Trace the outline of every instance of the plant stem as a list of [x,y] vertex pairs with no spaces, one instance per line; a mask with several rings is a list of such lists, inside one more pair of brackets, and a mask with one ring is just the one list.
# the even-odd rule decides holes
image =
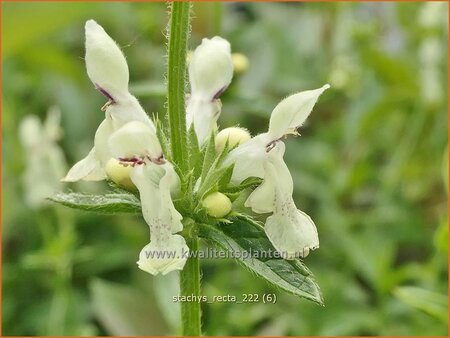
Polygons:
[[[198,300],[200,296],[200,264],[198,256],[188,258],[183,270],[180,273],[180,291],[182,296],[195,296],[193,301],[181,303],[182,333],[183,336],[201,336],[201,312],[200,303]],[[197,237],[191,237],[186,239],[190,252],[197,252],[198,250],[199,241]]]
[[[185,112],[186,61],[187,42],[189,35],[190,3],[181,1],[171,3],[171,12],[168,42],[168,66],[167,70],[168,90],[168,115],[172,154],[173,160],[178,166],[182,172],[188,172],[187,143],[187,136]],[[197,300],[200,295],[200,268],[199,259],[197,256],[188,258],[183,270],[180,273],[180,290],[181,296],[189,296],[194,295]],[[200,303],[196,300],[181,303],[182,332],[183,336],[201,336],[201,312]],[[186,242],[191,252],[197,252],[199,243],[196,233],[187,235]]]
[[171,14],[169,26],[168,49],[167,79],[168,83],[168,116],[173,160],[183,172],[188,172],[187,149],[187,137],[185,111],[186,64],[186,57],[187,43],[189,35],[190,3],[182,1],[171,2]]

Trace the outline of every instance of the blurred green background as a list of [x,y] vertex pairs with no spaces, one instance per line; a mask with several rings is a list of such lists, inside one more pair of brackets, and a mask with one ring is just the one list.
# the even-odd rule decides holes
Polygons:
[[[250,65],[244,73],[236,74],[232,85],[222,98],[223,110],[219,121],[221,128],[241,124],[256,134],[265,130],[271,110],[284,97],[296,91],[317,88],[328,82],[333,86],[321,97],[299,138],[288,139],[286,158],[294,179],[296,204],[316,221],[322,246],[305,260],[323,290],[326,307],[321,307],[272,288],[230,260],[202,260],[204,295],[277,294],[277,304],[245,304],[219,303],[203,305],[204,332],[209,335],[448,335],[448,228],[447,195],[448,169],[447,72],[448,6],[440,3],[200,3],[194,5],[191,49],[203,38],[219,34],[230,41],[233,51],[246,55]],[[164,86],[166,5],[162,3],[2,3],[2,130],[3,134],[2,191],[2,321],[3,335],[132,335],[179,334],[177,305],[171,299],[177,292],[177,274],[154,278],[136,268],[137,255],[148,240],[148,227],[140,216],[119,215],[112,217],[71,210],[41,201],[49,191],[70,189],[100,193],[108,188],[105,183],[81,183],[71,186],[58,184],[57,175],[85,155],[92,145],[94,132],[102,118],[103,97],[95,91],[84,70],[84,21],[94,17],[123,48],[129,62],[132,92],[138,96],[147,112],[164,114]],[[45,120],[49,108],[53,113],[43,128],[36,119]],[[62,130],[58,130],[57,111],[61,112]]]

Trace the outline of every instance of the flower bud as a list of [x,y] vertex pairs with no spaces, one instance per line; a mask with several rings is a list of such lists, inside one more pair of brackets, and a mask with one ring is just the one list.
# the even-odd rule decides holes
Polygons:
[[87,72],[90,79],[101,93],[106,96],[111,100],[116,101],[120,97],[128,93],[129,72],[126,60],[120,48],[97,22],[93,20],[88,20],[85,25],[86,43],[86,56],[85,56]]
[[240,53],[232,53],[232,58],[234,69],[235,74],[239,74],[243,73],[248,69],[249,65],[249,61],[247,57],[244,54]]
[[110,179],[115,183],[127,189],[134,189],[136,188],[130,177],[130,173],[133,168],[131,165],[127,166],[122,165],[119,161],[112,157],[107,163],[105,167],[105,171],[109,179]]
[[225,216],[231,211],[232,205],[230,199],[224,194],[219,192],[215,192],[210,194],[205,198],[203,199],[202,204],[206,211],[208,215],[216,218],[220,218]]
[[210,101],[215,98],[230,84],[233,74],[233,63],[231,57],[231,51],[229,41],[217,36],[210,39],[203,38],[201,45],[198,46],[192,55],[189,66],[189,76],[191,87],[191,95],[196,96],[205,100]]
[[127,123],[112,134],[109,139],[109,147],[114,157],[119,158],[129,158],[138,157],[143,158],[148,157],[151,159],[157,159],[161,157],[162,153],[161,146],[157,137],[153,130],[147,125],[141,122],[135,121]]
[[215,139],[215,148],[217,153],[221,153],[225,147],[227,140],[229,148],[239,145],[249,140],[250,140],[251,136],[247,129],[238,127],[232,127],[221,130],[218,134]]

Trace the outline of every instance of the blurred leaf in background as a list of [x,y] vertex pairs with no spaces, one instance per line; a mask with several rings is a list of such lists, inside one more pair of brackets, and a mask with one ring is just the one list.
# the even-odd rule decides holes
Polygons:
[[[331,87],[302,130],[302,137],[288,140],[286,161],[293,173],[296,203],[316,221],[322,246],[306,260],[321,286],[326,306],[321,307],[284,293],[260,280],[231,260],[203,260],[202,292],[207,296],[276,293],[276,304],[251,303],[243,304],[220,302],[203,305],[205,334],[212,335],[448,335],[448,227],[447,194],[448,174],[447,60],[448,4],[444,2],[416,3],[195,3],[190,46],[196,46],[201,38],[218,34],[230,40],[233,51],[247,56],[249,63],[245,72],[237,75],[222,99],[224,106],[219,122],[222,128],[239,124],[250,126],[253,134],[263,131],[274,105],[288,94],[330,82]],[[63,136],[59,143],[70,165],[90,149],[93,134],[102,117],[103,98],[95,92],[84,71],[84,22],[92,18],[101,23],[123,48],[130,66],[131,90],[137,95],[148,113],[164,114],[165,28],[167,19],[165,3],[90,2],[64,3],[7,3],[2,3],[2,60],[3,204],[2,321],[3,335],[100,335],[179,334],[177,305],[171,298],[178,293],[175,274],[167,279],[152,278],[134,267],[138,252],[147,240],[146,226],[138,215],[100,215],[46,204],[35,208],[26,203],[28,188],[21,182],[29,164],[29,152],[19,140],[19,126],[24,117],[32,115],[44,122],[49,107],[60,107]],[[111,189],[104,184],[84,183],[64,188],[94,194]]]

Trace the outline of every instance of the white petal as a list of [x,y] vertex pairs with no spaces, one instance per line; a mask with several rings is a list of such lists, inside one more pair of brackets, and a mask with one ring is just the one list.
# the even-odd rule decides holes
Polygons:
[[245,202],[245,207],[251,208],[255,213],[260,213],[260,214],[273,212],[275,208],[275,186],[276,182],[270,177],[266,177],[262,183],[251,193]]
[[170,193],[173,184],[178,184],[179,180],[171,164],[167,162],[163,165],[157,165],[150,162],[143,165],[138,165],[132,170],[130,176],[133,182],[139,190],[143,216],[150,228],[152,239],[162,237],[181,231],[183,227],[181,222],[182,218],[181,214],[175,209]]
[[85,25],[86,43],[86,54],[85,58],[87,71],[89,77],[94,84],[110,95],[113,100],[120,101],[120,98],[128,92],[129,71],[126,60],[121,50],[118,46],[105,31],[104,29],[93,20],[88,20]]
[[95,155],[95,147],[91,149],[91,150],[86,157],[75,164],[69,171],[65,177],[60,180],[66,182],[75,182],[83,179],[85,180],[94,181],[106,179],[106,175],[102,169],[100,163]]
[[164,203],[160,211],[160,217],[163,219],[170,220],[171,226],[171,232],[175,233],[179,232],[183,230],[183,226],[181,222],[182,218],[181,214],[176,210],[171,197],[171,193],[175,190],[179,189],[180,182],[179,178],[174,169],[172,165],[168,162],[161,166],[164,167],[165,173],[161,179],[159,184],[160,198],[161,202]]
[[245,202],[245,206],[252,208],[253,211],[257,213],[265,213],[277,211],[277,205],[281,201],[292,197],[293,189],[293,182],[288,168],[283,159],[283,157],[285,150],[285,146],[283,142],[280,141],[276,143],[275,147],[268,152],[264,164],[264,182],[253,191]]
[[226,88],[230,84],[233,74],[233,66],[229,41],[217,36],[210,39],[204,38],[201,44],[195,49],[189,65],[189,78],[191,86],[191,95],[198,97],[206,101],[211,101],[215,96]]
[[108,142],[109,138],[114,131],[112,120],[110,118],[106,118],[106,119],[102,121],[97,130],[95,134],[94,142],[95,148],[95,155],[97,160],[99,161],[102,168],[106,165],[107,161],[111,158],[111,153],[109,149]]
[[94,146],[86,157],[75,164],[61,181],[66,182],[75,182],[80,180],[93,181],[98,181],[106,178],[106,174],[103,169],[107,162],[111,156],[107,145],[107,141],[113,130],[112,124],[111,120],[107,118],[100,124],[96,132],[95,137]]
[[141,122],[145,124],[156,133],[156,129],[153,123],[144,110],[137,99],[131,94],[126,94],[122,100],[114,104],[109,105],[106,111],[106,115],[111,116],[115,129],[118,129],[126,123],[132,121],[137,121]]
[[266,149],[267,144],[271,142],[269,134],[265,133],[256,136],[231,151],[224,162],[225,167],[233,163],[235,164],[231,181],[234,184],[238,184],[250,177],[255,177],[264,178],[265,172],[264,165],[267,156]]
[[189,253],[189,249],[186,244],[185,239],[179,235],[171,235],[163,241],[158,242],[152,239],[150,243],[143,248],[139,256],[138,267],[142,270],[154,275],[160,273],[163,275],[175,270],[182,270],[186,262]]
[[220,104],[217,100],[211,101],[207,101],[201,100],[193,96],[191,96],[188,101],[186,109],[187,115],[187,127],[190,128],[193,122],[198,141],[201,147],[205,142],[211,135],[213,131],[217,126],[216,122],[220,114],[221,108]]
[[290,259],[307,256],[311,250],[319,248],[319,240],[316,227],[314,223],[308,215],[297,209],[292,200],[286,202],[282,209],[276,212],[271,216],[267,218],[265,225],[265,231],[269,239],[277,251],[283,255],[283,258]]
[[331,86],[327,84],[318,89],[305,91],[292,95],[283,100],[276,106],[271,115],[269,126],[269,132],[273,137],[274,139],[278,139],[287,134],[295,133],[297,128],[301,126],[310,114],[316,102],[321,94]]
[[136,166],[131,173],[131,178],[133,182],[139,189],[143,215],[150,228],[151,236],[151,241],[140,253],[138,264],[139,268],[152,274],[156,274],[160,273],[165,274],[174,270],[181,270],[184,266],[189,250],[183,237],[174,233],[182,230],[181,215],[174,207],[170,194],[171,185],[179,180],[171,164],[167,163],[163,165],[156,165],[152,163],[148,163],[145,165]]
[[319,246],[317,231],[315,226],[311,219],[305,214],[297,209],[292,199],[293,187],[292,177],[283,159],[285,148],[284,142],[278,141],[273,149],[268,152],[264,162],[264,180],[262,184],[254,190],[245,203],[245,206],[251,207],[254,212],[259,213],[264,213],[273,212],[273,214],[266,219],[265,229],[267,236],[276,249],[282,254],[284,258],[291,259],[298,257],[304,257],[312,250]]
[[152,159],[157,159],[161,157],[162,151],[159,141],[154,131],[145,124],[137,121],[133,121],[127,123],[113,133],[109,139],[109,148],[113,157],[118,158],[132,158],[136,156],[140,158],[150,157]]

